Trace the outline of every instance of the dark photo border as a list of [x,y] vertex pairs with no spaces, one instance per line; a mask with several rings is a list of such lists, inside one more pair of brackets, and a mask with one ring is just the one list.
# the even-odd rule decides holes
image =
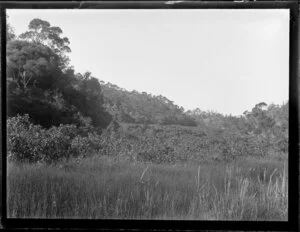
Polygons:
[[[298,1],[267,1],[245,2],[187,1],[171,1],[166,4],[168,1],[89,1],[82,2],[76,1],[68,2],[24,1],[16,2],[0,2],[1,30],[1,103],[2,142],[1,144],[2,152],[2,222],[4,228],[60,228],[97,229],[110,230],[114,229],[121,230],[143,230],[147,229],[156,230],[242,230],[279,231],[298,231],[299,209],[299,117],[299,100],[298,67],[299,63],[298,56],[299,49],[298,38],[299,23],[298,18],[299,8]],[[212,221],[146,220],[107,220],[101,219],[97,220],[77,219],[16,219],[7,217],[7,194],[6,190],[7,184],[6,133],[6,24],[6,9],[116,9],[194,9],[290,9],[289,60],[289,130],[288,187],[288,221]]]

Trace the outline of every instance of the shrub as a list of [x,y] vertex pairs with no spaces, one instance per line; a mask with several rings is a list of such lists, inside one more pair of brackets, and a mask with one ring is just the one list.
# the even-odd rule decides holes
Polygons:
[[97,129],[89,126],[80,127],[73,125],[62,125],[45,129],[40,126],[32,124],[27,115],[22,116],[7,119],[8,131],[8,145],[9,157],[17,161],[25,161],[32,162],[43,161],[49,163],[57,162],[63,159],[67,159],[72,156],[76,157],[94,153],[133,160],[147,161],[155,163],[168,163],[192,161],[200,161],[210,159],[217,158],[224,161],[230,161],[242,156],[253,156],[262,157],[267,155],[272,149],[276,151],[277,148],[286,151],[287,145],[287,141],[281,138],[273,141],[260,135],[250,134],[244,134],[227,131],[221,131],[217,133],[204,133],[202,129],[198,128],[188,128],[180,126],[142,125],[131,126],[126,129],[113,120],[106,129],[97,132]]
[[38,125],[34,125],[30,120],[28,115],[19,116],[19,114],[18,116],[7,119],[8,152],[9,156],[9,159],[19,162],[37,162],[54,163],[61,160],[70,158],[71,156],[75,156],[87,149],[98,149],[97,144],[99,140],[96,134],[88,133],[88,137],[81,137],[77,135],[81,130],[74,125],[61,125],[57,127],[54,126],[47,130]]
[[91,150],[87,145],[89,142],[87,137],[77,136],[71,141],[71,149],[73,153],[75,156],[79,156],[81,154],[85,155],[86,154]]
[[41,143],[41,138],[44,137],[45,131],[42,127],[37,125],[33,125],[30,121],[28,115],[22,116],[18,115],[15,117],[7,119],[7,146],[9,157],[9,159],[16,161],[20,161],[35,162],[41,160],[41,154],[43,151],[43,143]]
[[71,147],[71,138],[72,132],[71,134],[68,127],[68,125],[66,129],[65,126],[61,125],[58,127],[53,127],[46,131],[46,136],[45,136],[41,138],[41,142],[43,146],[43,151],[41,154],[43,162],[44,160],[46,163],[50,163],[60,161],[60,160],[69,158],[71,154],[70,155]]
[[77,136],[71,141],[71,147],[72,153],[76,156],[82,155],[84,156],[90,153],[98,152],[100,151],[102,147],[101,142],[101,137],[96,133],[88,133],[88,135],[87,137]]

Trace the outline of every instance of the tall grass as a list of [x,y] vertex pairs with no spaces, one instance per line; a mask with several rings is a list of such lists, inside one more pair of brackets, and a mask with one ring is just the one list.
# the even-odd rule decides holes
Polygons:
[[74,159],[59,166],[46,166],[30,164],[17,165],[12,163],[8,163],[8,216],[15,218],[89,218],[156,219],[211,220],[287,220],[287,166],[279,162],[263,162],[247,159],[241,160],[231,164],[209,162],[203,163],[168,165],[145,163],[137,163],[133,164],[128,161],[117,161],[110,158],[93,156],[85,159],[78,164]]

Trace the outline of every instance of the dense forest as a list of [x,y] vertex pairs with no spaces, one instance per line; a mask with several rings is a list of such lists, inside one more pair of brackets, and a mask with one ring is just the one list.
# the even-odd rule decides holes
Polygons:
[[8,176],[7,201],[8,217],[17,218],[108,218],[130,219],[231,220],[287,220],[288,202],[287,166],[288,142],[288,102],[278,105],[259,102],[239,116],[226,115],[216,112],[201,110],[201,107],[193,110],[186,110],[164,96],[156,96],[146,92],[130,91],[108,82],[101,81],[101,77],[94,77],[91,72],[76,73],[68,56],[71,51],[71,46],[68,38],[63,36],[62,29],[36,17],[29,23],[28,30],[19,35],[15,35],[13,28],[7,23],[7,45],[6,49],[7,71],[7,144]]

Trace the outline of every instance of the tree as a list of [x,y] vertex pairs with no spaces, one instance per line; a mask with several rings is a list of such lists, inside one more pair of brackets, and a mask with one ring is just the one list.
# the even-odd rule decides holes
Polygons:
[[[7,42],[8,42],[15,39],[16,37],[14,30],[8,22],[6,24],[6,38]],[[6,16],[7,18],[8,21],[8,16]]]
[[265,136],[267,136],[268,135],[270,130],[273,126],[275,123],[274,119],[271,118],[267,113],[267,104],[263,102],[262,103],[256,104],[254,108],[253,108],[250,116],[254,125],[256,135],[257,134],[262,134]]
[[82,74],[79,73],[75,75],[75,79],[71,88],[65,88],[63,91],[64,97],[69,104],[76,106],[83,116],[92,118],[92,125],[98,127],[106,127],[110,122],[112,118],[110,114],[106,112],[103,106],[104,102],[102,93],[101,86],[98,79],[92,76],[90,72],[86,72]]
[[36,44],[42,44],[46,45],[51,48],[53,52],[57,54],[61,58],[63,62],[62,63],[64,69],[67,65],[70,59],[64,54],[71,52],[71,50],[69,46],[70,43],[68,38],[66,37],[62,37],[61,35],[63,32],[61,28],[55,26],[51,26],[49,22],[36,18],[30,21],[28,28],[29,30],[23,33],[19,36],[19,38],[27,41],[30,41]]

